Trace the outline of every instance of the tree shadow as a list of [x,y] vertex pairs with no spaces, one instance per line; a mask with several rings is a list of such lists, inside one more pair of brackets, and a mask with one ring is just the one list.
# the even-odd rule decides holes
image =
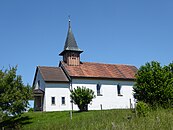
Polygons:
[[1,122],[0,123],[0,128],[3,129],[7,130],[5,129],[9,130],[13,129],[17,129],[17,130],[22,128],[23,125],[25,125],[33,123],[31,120],[33,118],[31,118],[27,116],[23,116],[21,117],[11,117]]
[[87,110],[88,111],[83,111],[77,110],[79,111],[73,111],[73,113],[81,113],[90,112]]

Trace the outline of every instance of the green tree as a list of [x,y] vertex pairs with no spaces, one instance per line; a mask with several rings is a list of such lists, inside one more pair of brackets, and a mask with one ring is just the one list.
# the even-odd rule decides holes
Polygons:
[[142,101],[151,105],[152,106],[156,106],[158,105],[163,107],[167,107],[172,106],[173,102],[173,63],[172,63],[167,66],[162,67],[159,62],[153,61],[151,63],[147,63],[143,66],[140,67],[136,75],[136,82],[134,86],[134,96],[138,101]]
[[17,67],[13,67],[8,70],[2,71],[4,70],[0,70],[0,108],[1,114],[8,116],[11,115],[15,116],[19,115],[24,111],[25,111],[28,105],[28,99],[30,98],[31,94],[31,90],[29,85],[25,86],[22,81],[22,77],[20,75],[16,75]]
[[91,99],[95,98],[94,91],[88,88],[84,87],[80,88],[82,87],[76,87],[78,88],[74,88],[74,90],[71,90],[71,96],[70,94],[71,99],[74,103],[75,104],[77,105],[81,112],[82,111],[88,111],[88,104],[93,100]]

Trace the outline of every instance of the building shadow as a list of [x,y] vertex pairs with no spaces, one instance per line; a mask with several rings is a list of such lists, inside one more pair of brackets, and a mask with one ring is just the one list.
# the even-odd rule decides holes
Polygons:
[[4,121],[0,122],[0,129],[9,130],[13,129],[14,130],[14,129],[19,130],[20,129],[25,125],[33,123],[31,120],[33,118],[31,118],[27,116],[23,116],[19,117],[11,117],[7,119]]

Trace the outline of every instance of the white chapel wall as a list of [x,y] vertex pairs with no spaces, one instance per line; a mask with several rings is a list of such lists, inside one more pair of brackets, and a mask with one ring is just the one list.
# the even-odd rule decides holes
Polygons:
[[[46,106],[45,111],[58,111],[71,110],[70,95],[69,84],[67,83],[46,83],[45,92],[45,102]],[[55,97],[55,104],[52,104],[51,99],[51,97]],[[62,104],[62,97],[65,97],[65,104]]]
[[[38,71],[36,76],[35,85],[34,83],[35,89],[40,89],[44,91],[45,85],[45,83],[41,74],[39,70]],[[38,85],[38,81],[40,81],[40,86]]]
[[[38,71],[36,77],[34,87],[35,85],[35,89],[40,89],[44,91],[45,91],[45,85],[46,85],[44,80],[43,79],[43,78],[39,70]],[[43,100],[43,110],[44,112],[46,107],[45,100],[46,100],[44,95]],[[38,81],[40,81],[40,85],[39,86]]]
[[[130,98],[131,100],[132,105],[134,105],[133,90],[133,86],[134,82],[132,81],[127,81],[109,80],[95,80],[89,79],[91,80],[83,79],[75,79],[71,81],[73,82],[72,86],[73,88],[77,88],[77,86],[81,87],[83,86],[89,88],[93,90],[96,96],[96,98],[92,100],[94,101],[88,107],[89,110],[100,110],[102,104],[102,109],[125,109],[130,108]],[[97,84],[101,84],[101,88],[100,93],[101,91],[102,96],[97,96],[97,91],[96,86]],[[118,84],[122,85],[121,86],[121,92],[122,96],[118,96],[117,87]],[[78,110],[78,108],[75,104],[74,106],[73,104],[74,110]]]

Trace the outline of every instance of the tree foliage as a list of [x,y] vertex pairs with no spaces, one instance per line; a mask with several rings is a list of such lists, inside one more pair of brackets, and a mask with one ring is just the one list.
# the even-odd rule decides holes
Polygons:
[[24,111],[26,110],[28,103],[28,99],[30,98],[31,94],[31,90],[29,86],[30,85],[25,86],[22,81],[22,77],[20,75],[16,75],[17,67],[13,67],[8,70],[2,71],[4,70],[0,70],[0,108],[1,114],[9,116],[9,115],[13,115],[14,116],[19,115]]
[[74,103],[75,104],[77,105],[81,112],[82,111],[87,111],[88,109],[88,104],[93,100],[91,99],[95,98],[94,91],[88,88],[84,87],[80,88],[82,87],[76,87],[78,88],[74,88],[74,90],[71,90],[71,96],[70,94],[71,99]]
[[142,101],[151,105],[152,106],[157,106],[157,105],[167,108],[165,107],[169,107],[173,105],[173,63],[171,63],[167,66],[162,67],[159,62],[153,61],[151,63],[147,63],[143,66],[141,66],[136,75],[136,82],[134,88],[134,96],[138,101]]

